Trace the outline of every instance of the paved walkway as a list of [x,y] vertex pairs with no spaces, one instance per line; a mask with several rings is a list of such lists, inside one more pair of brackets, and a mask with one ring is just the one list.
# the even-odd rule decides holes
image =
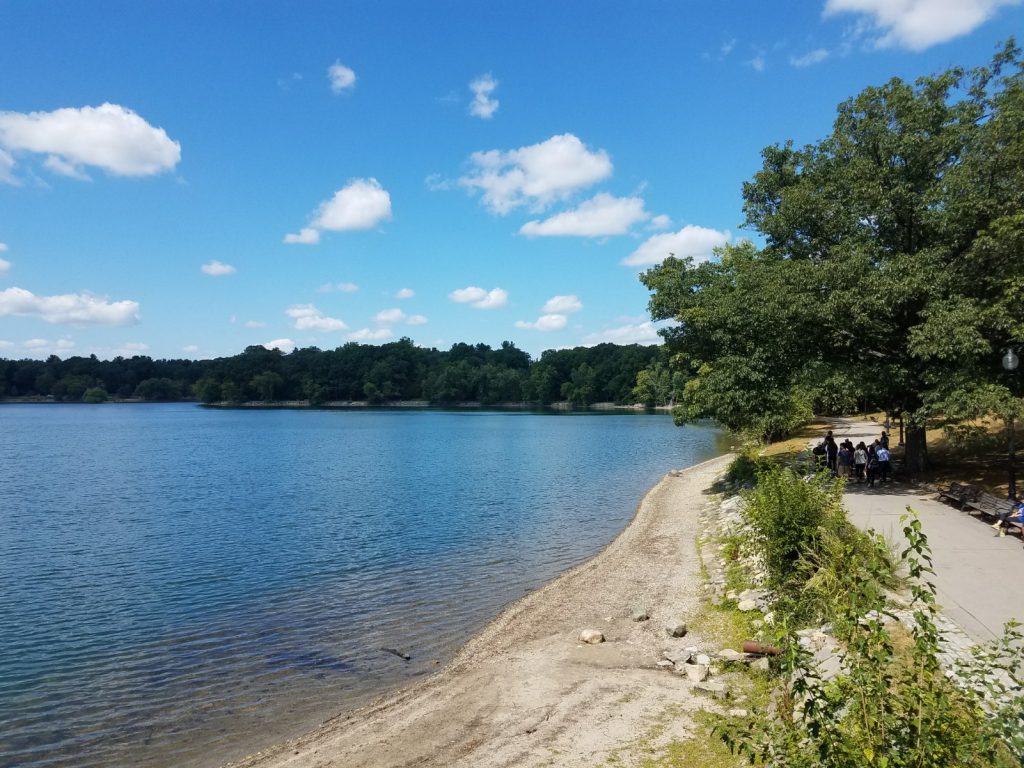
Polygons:
[[[905,482],[892,482],[872,489],[864,485],[848,484],[845,501],[851,520],[863,529],[873,528],[891,540],[902,543],[902,527],[900,520],[908,505],[918,512],[932,552],[937,598],[945,614],[978,642],[1001,636],[1003,624],[1012,618],[1024,621],[1024,549],[1020,538],[1011,535],[1001,538],[995,536],[992,528],[975,518],[935,499],[935,494]],[[847,436],[856,444],[862,439],[867,443],[881,435],[882,426],[854,418],[837,421],[834,432],[839,442]]]

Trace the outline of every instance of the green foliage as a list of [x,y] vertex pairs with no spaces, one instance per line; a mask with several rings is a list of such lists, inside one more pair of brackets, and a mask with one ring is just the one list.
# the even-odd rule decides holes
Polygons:
[[680,419],[712,417],[734,431],[783,432],[811,404],[824,411],[843,411],[865,399],[887,412],[908,414],[907,463],[912,470],[924,465],[924,422],[936,413],[958,409],[980,415],[1007,411],[1010,388],[998,362],[1002,348],[1024,346],[1024,315],[1019,311],[1024,282],[1024,212],[1024,60],[1011,40],[987,67],[968,72],[957,68],[911,83],[895,78],[841,103],[830,135],[801,149],[789,142],[764,149],[762,169],[743,187],[745,222],[764,236],[763,250],[747,242],[721,249],[717,263],[669,258],[640,277],[652,293],[650,308],[653,319],[678,321],[663,332],[679,369],[696,376],[684,390]]
[[107,391],[101,387],[91,387],[85,391],[82,397],[83,402],[91,404],[99,404],[107,401],[108,397]]
[[[775,711],[745,724],[722,722],[717,731],[732,750],[754,762],[790,768],[874,766],[881,768],[975,768],[1018,765],[1024,754],[1024,701],[1019,674],[1024,662],[1024,637],[1011,624],[1002,639],[977,650],[974,660],[960,667],[957,685],[938,663],[941,636],[936,621],[938,615],[928,545],[917,517],[912,513],[903,520],[907,545],[899,557],[911,580],[911,618],[910,635],[900,643],[903,632],[894,615],[886,611],[878,586],[882,571],[865,568],[844,571],[842,587],[831,598],[840,620],[835,623],[835,635],[842,645],[842,672],[829,682],[822,681],[810,653],[800,646],[787,614],[781,616],[780,642],[785,652],[778,659],[779,685],[774,693]],[[828,551],[819,551],[819,558],[828,558]]]
[[172,401],[181,399],[182,391],[180,383],[171,379],[163,377],[145,379],[135,389],[135,396],[148,401]]
[[728,466],[725,477],[727,482],[735,485],[754,486],[757,482],[759,476],[764,473],[773,471],[777,466],[772,459],[760,456],[755,449],[746,449],[739,453]]
[[208,377],[204,377],[196,382],[193,386],[193,392],[196,398],[204,403],[213,403],[221,401],[222,397],[222,388],[220,383],[214,379]]
[[754,539],[764,557],[769,587],[783,595],[797,594],[803,582],[797,567],[799,562],[817,547],[823,529],[835,529],[845,524],[845,513],[842,506],[843,482],[833,480],[829,473],[821,473],[806,481],[789,468],[777,468],[759,475],[755,489],[747,495],[747,504],[744,511]]

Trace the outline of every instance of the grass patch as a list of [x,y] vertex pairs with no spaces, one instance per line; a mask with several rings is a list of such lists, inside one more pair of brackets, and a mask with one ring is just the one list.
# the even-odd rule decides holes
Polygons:
[[694,719],[698,733],[692,738],[682,741],[674,740],[655,755],[642,760],[640,764],[641,768],[737,768],[747,763],[731,753],[721,739],[712,734],[711,729],[717,721],[717,716],[703,711],[695,713]]

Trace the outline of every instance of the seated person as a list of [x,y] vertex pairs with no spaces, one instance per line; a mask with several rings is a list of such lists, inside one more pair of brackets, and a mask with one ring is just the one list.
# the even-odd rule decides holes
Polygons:
[[1018,524],[1024,524],[1024,501],[1019,501],[1008,511],[1001,513],[997,522],[991,526],[997,530],[997,536],[1005,536],[1005,523],[1010,522]]

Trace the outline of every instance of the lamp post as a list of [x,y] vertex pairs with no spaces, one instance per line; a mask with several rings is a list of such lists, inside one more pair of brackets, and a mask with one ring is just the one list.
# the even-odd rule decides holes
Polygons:
[[[1015,501],[1017,497],[1015,470],[1015,426],[1014,413],[1011,409],[1008,419],[1008,497]],[[1011,347],[1002,358],[1002,366],[1011,375],[1013,383],[1012,391],[1016,398],[1017,392],[1017,383],[1016,372],[1019,365],[1019,358]]]

